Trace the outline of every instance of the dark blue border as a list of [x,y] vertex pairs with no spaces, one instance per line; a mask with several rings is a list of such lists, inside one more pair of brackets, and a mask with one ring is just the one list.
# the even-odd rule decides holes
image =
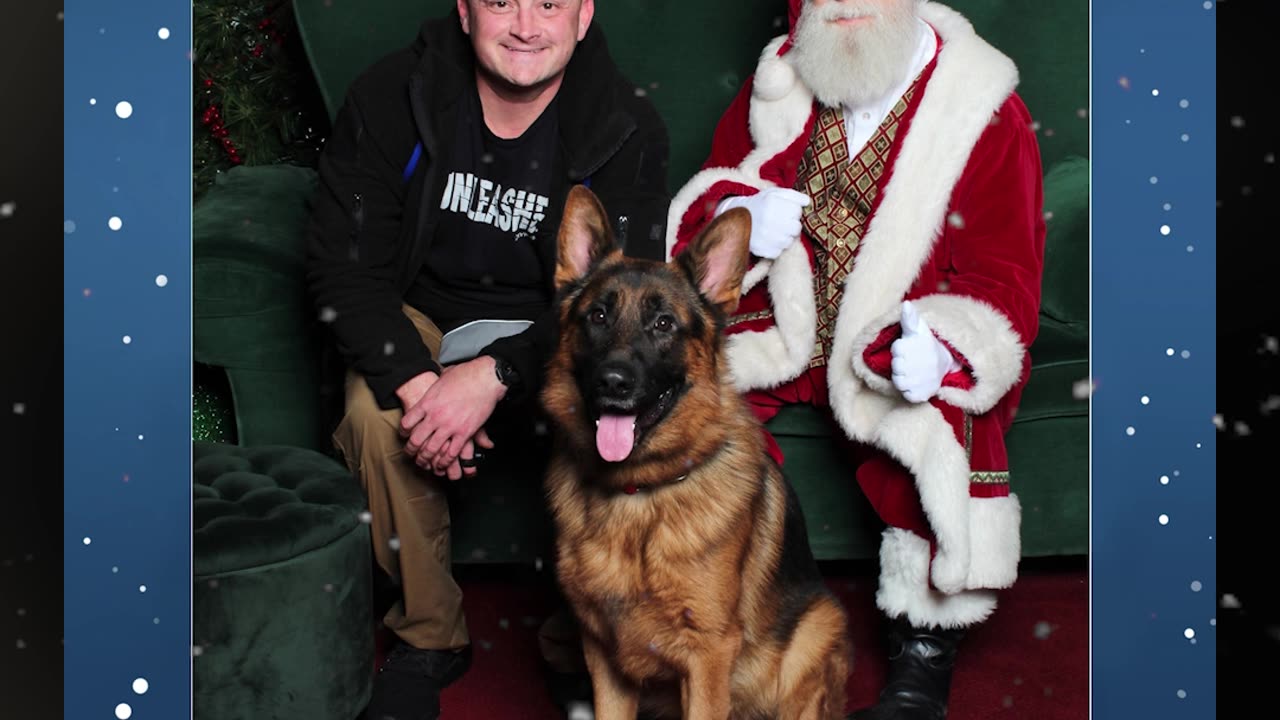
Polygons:
[[[172,0],[68,0],[65,5],[64,128],[65,173],[64,282],[65,495],[64,550],[64,713],[69,718],[114,718],[121,703],[129,705],[134,718],[186,718],[191,708],[190,636],[191,270],[191,11],[189,3]],[[116,104],[130,102],[133,114],[121,119]]]
[[1214,717],[1216,633],[1215,493],[1216,275],[1215,196],[1216,3],[1199,0],[1111,0],[1092,4],[1092,372],[1097,386],[1092,401],[1092,717],[1101,720],[1153,717],[1169,719]]

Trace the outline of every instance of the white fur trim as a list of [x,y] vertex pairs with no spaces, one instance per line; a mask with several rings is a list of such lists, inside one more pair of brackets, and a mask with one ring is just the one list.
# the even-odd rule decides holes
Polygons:
[[909,531],[898,528],[887,528],[883,534],[880,550],[880,573],[876,601],[878,607],[891,617],[905,616],[912,625],[919,627],[939,626],[946,629],[970,627],[984,621],[996,607],[996,593],[991,590],[967,590],[952,594],[945,594],[928,587],[930,550],[928,541]]
[[[775,185],[759,177],[761,167],[788,147],[803,131],[813,110],[812,94],[801,83],[795,82],[782,96],[771,100],[754,95],[749,114],[749,130],[754,148],[736,168],[708,168],[695,174],[673,197],[669,207],[666,238],[667,258],[670,259],[681,221],[693,202],[697,201],[717,182],[724,180],[740,183],[760,190]],[[761,55],[761,64],[778,63],[777,50],[786,39],[785,35],[776,38],[769,43]],[[775,69],[765,73],[775,75],[779,72]]]
[[963,446],[956,441],[951,427],[938,409],[928,404],[902,405],[885,415],[878,424],[874,440],[875,444],[888,450],[914,477],[921,504],[936,540],[936,552],[930,571],[934,586],[947,594],[966,589],[973,547],[971,535],[969,483],[969,464]]
[[926,323],[944,340],[963,355],[971,366],[975,382],[973,388],[942,387],[938,393],[938,399],[974,414],[986,413],[1009,391],[1021,376],[1026,349],[1008,317],[985,301],[967,296],[936,294],[922,297],[914,301]]
[[[928,326],[966,358],[973,370],[975,385],[969,389],[942,387],[937,394],[939,399],[973,414],[982,414],[991,409],[1020,378],[1026,349],[1007,317],[987,302],[967,296],[936,294],[921,297],[913,301]],[[901,323],[901,307],[899,303],[869,323],[852,341],[850,365],[857,378],[873,391],[892,396],[900,394],[889,379],[875,373],[865,363],[863,353],[884,328]]]
[[757,67],[753,82],[753,96],[760,100],[768,102],[779,100],[789,92],[797,81],[796,74],[790,63],[775,55],[774,57],[763,57]]
[[[802,134],[813,111],[813,97],[807,86],[794,80],[794,72],[785,56],[778,58],[777,51],[788,38],[784,35],[773,39],[764,49],[756,73],[764,72],[766,81],[773,83],[788,70],[792,75],[793,80],[787,88],[770,88],[783,91],[775,97],[765,93],[754,93],[749,110],[749,122],[751,134],[755,147],[752,156],[765,152],[754,166],[758,169],[766,161],[783,151]],[[780,59],[787,70],[774,69]]]
[[758,190],[771,185],[762,181],[758,176],[758,167],[756,173],[738,168],[709,168],[695,174],[674,196],[668,210],[666,245],[666,258],[669,262],[673,257],[673,252],[677,237],[677,232],[684,216],[695,201],[700,200],[705,193],[718,182],[725,181],[745,184]]
[[1005,497],[970,498],[970,536],[973,549],[966,586],[970,588],[1008,588],[1014,584],[1021,555],[1020,532],[1021,508],[1016,493]]
[[765,259],[759,259],[744,275],[741,285],[741,294],[745,295],[748,292],[756,285],[767,276],[772,266],[772,261]]
[[726,348],[730,372],[736,388],[743,391],[753,388],[772,387],[797,377],[809,363],[816,341],[816,307],[807,253],[802,243],[794,242],[773,261],[768,276],[768,288],[772,302],[775,324],[767,330],[744,332],[729,336]]
[[892,380],[874,372],[865,364],[864,351],[880,334],[884,328],[901,323],[901,304],[895,304],[885,313],[868,324],[852,341],[851,366],[857,378],[873,391],[891,397],[901,397],[900,391],[893,385]]

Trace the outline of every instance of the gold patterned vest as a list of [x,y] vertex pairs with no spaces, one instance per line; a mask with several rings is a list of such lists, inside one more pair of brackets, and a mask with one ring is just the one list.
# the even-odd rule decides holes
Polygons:
[[807,193],[813,200],[802,214],[803,231],[809,238],[815,254],[815,279],[817,322],[817,337],[809,368],[823,366],[830,355],[845,279],[853,267],[857,250],[866,230],[871,211],[880,192],[887,161],[902,120],[919,88],[920,80],[918,76],[856,156],[849,158],[843,111],[839,108],[822,107],[797,170],[796,190]]

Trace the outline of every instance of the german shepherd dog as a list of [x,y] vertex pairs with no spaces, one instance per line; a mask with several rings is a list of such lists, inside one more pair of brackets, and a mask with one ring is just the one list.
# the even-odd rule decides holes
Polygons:
[[614,240],[602,206],[592,192],[577,185],[569,195],[558,236],[557,287],[560,333],[541,398],[555,429],[555,447],[546,482],[557,538],[557,576],[580,625],[598,720],[635,720],[638,714],[696,720],[825,720],[844,717],[845,683],[853,661],[844,610],[824,584],[808,542],[801,508],[778,466],[767,456],[761,426],[728,377],[722,334],[727,315],[736,307],[747,260],[750,214],[734,209],[713,221],[676,260],[666,264],[623,257]]

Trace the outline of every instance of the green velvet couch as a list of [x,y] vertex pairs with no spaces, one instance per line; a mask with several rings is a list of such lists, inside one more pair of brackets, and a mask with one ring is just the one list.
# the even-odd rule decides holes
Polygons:
[[[957,0],[950,5],[966,15],[982,35],[1017,62],[1022,78],[1019,90],[1037,123],[1043,161],[1048,232],[1040,334],[1031,348],[1033,372],[1009,439],[1012,484],[1023,502],[1023,557],[1086,554],[1088,546],[1088,329],[1088,97],[1089,6],[1086,0]],[[306,296],[303,280],[303,222],[316,175],[310,167],[242,167],[225,174],[194,210],[194,360],[226,371],[239,444],[283,444],[332,453],[328,438],[340,400],[340,373],[322,326]],[[620,66],[653,101],[668,124],[672,140],[669,182],[674,194],[705,158],[715,121],[756,63],[761,47],[786,29],[786,0],[597,0],[597,19]],[[829,440],[834,429],[807,407],[786,408],[770,425],[787,457],[786,468],[808,517],[813,547],[821,560],[875,558],[880,526]],[[454,0],[294,0],[294,9],[316,83],[331,116],[351,80],[377,57],[412,40],[422,18],[448,11]],[[549,550],[539,477],[493,475],[457,484],[453,510],[455,562],[536,562]]]

